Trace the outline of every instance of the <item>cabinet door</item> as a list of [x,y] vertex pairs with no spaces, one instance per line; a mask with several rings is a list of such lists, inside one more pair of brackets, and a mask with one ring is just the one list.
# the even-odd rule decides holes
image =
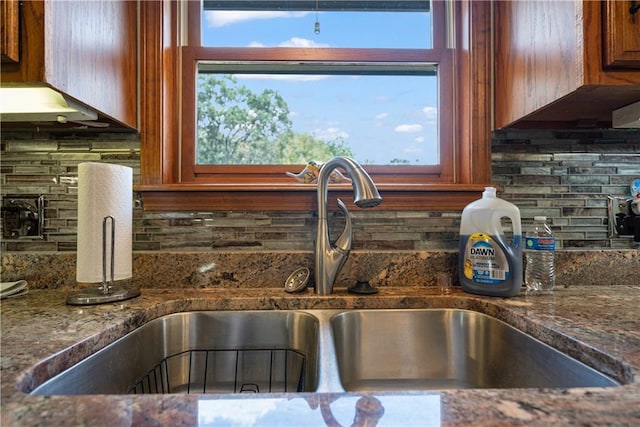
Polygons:
[[1,28],[0,58],[2,62],[14,63],[19,61],[19,4],[18,0],[0,0]]
[[603,19],[604,23],[603,40],[604,54],[603,65],[608,68],[640,68],[640,10],[636,10],[633,14],[631,8],[636,5],[640,5],[640,0],[607,0],[603,5]]

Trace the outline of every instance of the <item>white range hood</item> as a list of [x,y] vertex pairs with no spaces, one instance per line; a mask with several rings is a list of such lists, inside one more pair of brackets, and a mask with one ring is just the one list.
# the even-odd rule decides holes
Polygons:
[[92,121],[97,119],[96,113],[77,103],[51,88],[44,86],[37,86],[3,85],[0,89],[0,121],[7,122],[57,122],[62,123],[78,121]]

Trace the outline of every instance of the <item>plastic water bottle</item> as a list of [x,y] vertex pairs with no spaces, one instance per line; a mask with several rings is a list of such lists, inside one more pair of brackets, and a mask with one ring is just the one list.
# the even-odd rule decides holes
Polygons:
[[536,216],[534,219],[533,229],[527,233],[525,240],[525,283],[527,292],[534,293],[548,293],[552,291],[555,286],[555,271],[554,262],[555,238],[547,222],[546,216]]

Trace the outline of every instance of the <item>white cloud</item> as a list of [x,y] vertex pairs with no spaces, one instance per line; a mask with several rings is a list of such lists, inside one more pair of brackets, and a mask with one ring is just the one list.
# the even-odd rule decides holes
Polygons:
[[422,111],[425,115],[429,121],[435,121],[437,118],[438,111],[436,107],[429,106],[425,106]]
[[408,147],[403,150],[403,153],[409,154],[413,155],[418,154],[423,152],[422,148],[414,147]]
[[394,128],[395,132],[402,133],[414,133],[422,131],[422,125],[418,124],[402,124],[404,125],[399,125]]
[[283,42],[278,45],[281,47],[328,47],[328,44],[316,43],[315,41],[308,39],[297,37],[292,37],[292,38]]
[[426,140],[425,139],[424,137],[418,137],[413,140],[417,143],[421,144],[422,143]]
[[386,119],[389,115],[388,113],[384,112],[385,113],[380,113],[375,116],[375,119],[378,120],[382,120]]
[[[313,48],[328,47],[331,45],[327,44],[317,43],[312,40],[299,37],[293,37],[278,44],[279,47],[296,47]],[[252,41],[247,47],[268,47],[264,43],[256,41]]]
[[277,408],[279,399],[252,399],[250,406],[245,400],[229,400],[206,400],[198,402],[198,418],[199,424],[209,424],[213,425],[218,423],[226,425],[245,426],[252,426],[260,424],[260,419],[266,415],[274,412]]
[[205,17],[208,27],[221,27],[247,21],[263,19],[288,18],[297,18],[304,17],[311,12],[289,12],[267,11],[205,11]]
[[329,127],[324,129],[317,129],[312,132],[314,136],[318,138],[326,141],[330,141],[339,138],[345,139],[345,140],[349,138],[349,134],[347,132],[340,129],[336,127]]

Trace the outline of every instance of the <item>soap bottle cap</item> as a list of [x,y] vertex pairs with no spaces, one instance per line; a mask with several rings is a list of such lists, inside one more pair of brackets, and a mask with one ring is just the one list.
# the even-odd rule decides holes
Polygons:
[[483,197],[491,197],[495,198],[496,196],[496,188],[494,187],[485,187],[485,191],[483,193]]

